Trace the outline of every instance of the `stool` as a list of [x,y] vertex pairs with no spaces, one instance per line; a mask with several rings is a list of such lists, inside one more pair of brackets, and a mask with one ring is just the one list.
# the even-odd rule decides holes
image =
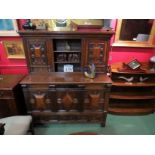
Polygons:
[[4,126],[5,130],[4,135],[26,135],[28,132],[29,130],[33,135],[34,133],[34,131],[32,121],[32,116],[27,116],[28,115],[24,116],[12,116],[0,119],[0,123],[4,123],[6,125]]

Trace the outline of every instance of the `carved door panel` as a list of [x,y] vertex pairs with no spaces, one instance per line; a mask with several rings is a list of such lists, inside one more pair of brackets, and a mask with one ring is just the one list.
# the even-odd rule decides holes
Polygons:
[[88,86],[87,91],[86,90],[85,94],[84,109],[90,111],[88,110],[93,111],[103,111],[104,109],[104,92],[101,86]]
[[96,67],[99,71],[104,69],[104,66],[107,65],[108,57],[107,50],[108,46],[108,42],[101,40],[95,39],[97,40],[89,39],[91,40],[86,40],[86,54],[85,58],[86,58],[85,62],[85,66],[87,66],[89,65],[87,64],[94,63]]
[[25,96],[25,100],[27,107],[27,108],[30,113],[33,112],[45,112],[49,111],[50,112],[55,111],[54,100],[52,100],[50,91],[49,91],[48,87],[46,88],[31,88],[25,87],[27,88],[23,88],[24,96]]
[[56,95],[56,99],[58,111],[71,111],[69,112],[74,111],[79,111],[77,112],[83,111],[83,99],[84,91],[83,89],[75,88],[57,88]]
[[49,71],[52,64],[52,52],[49,52],[49,49],[48,40],[44,39],[40,39],[34,38],[36,39],[28,39],[27,41],[28,55],[27,55],[30,67],[30,71],[34,72],[39,71]]

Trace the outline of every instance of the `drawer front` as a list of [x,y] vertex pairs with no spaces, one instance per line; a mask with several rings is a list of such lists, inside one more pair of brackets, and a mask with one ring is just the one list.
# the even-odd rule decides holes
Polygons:
[[0,99],[10,99],[14,98],[13,92],[10,90],[0,90]]

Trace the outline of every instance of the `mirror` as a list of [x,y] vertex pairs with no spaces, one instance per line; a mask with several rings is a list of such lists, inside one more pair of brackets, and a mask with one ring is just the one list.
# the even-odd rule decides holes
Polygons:
[[117,20],[117,25],[115,37],[115,42],[114,40],[113,46],[117,46],[132,47],[155,47],[155,20],[153,19],[121,19]]

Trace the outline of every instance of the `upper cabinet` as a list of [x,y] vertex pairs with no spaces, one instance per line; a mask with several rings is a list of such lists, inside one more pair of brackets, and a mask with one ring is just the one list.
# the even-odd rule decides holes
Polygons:
[[121,19],[117,20],[117,25],[116,29],[115,40],[113,44],[113,46],[133,47],[151,47],[155,47],[155,20],[153,19]]
[[38,31],[34,31],[28,30],[30,31],[19,31],[20,36],[23,38],[25,53],[28,66],[29,72],[80,72],[86,69],[90,63],[94,63],[96,67],[97,72],[105,72],[108,62],[109,51],[110,45],[110,39],[114,32],[110,30],[87,31]]

